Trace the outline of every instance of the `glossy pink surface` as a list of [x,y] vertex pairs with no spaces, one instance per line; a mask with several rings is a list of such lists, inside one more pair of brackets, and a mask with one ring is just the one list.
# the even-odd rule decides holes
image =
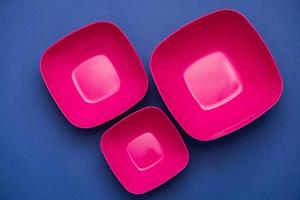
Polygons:
[[234,10],[220,10],[198,19],[181,28],[159,44],[153,52],[150,65],[154,80],[163,99],[173,115],[186,132],[193,137],[202,141],[212,140],[228,134],[244,126],[257,118],[273,106],[281,96],[283,85],[281,76],[271,55],[263,40],[244,16]]
[[189,154],[183,140],[175,127],[165,113],[159,109],[154,107],[146,107],[134,113],[123,119],[112,127],[102,136],[100,144],[101,149],[108,164],[115,175],[124,187],[130,192],[136,194],[141,194],[149,191],[157,187],[170,179],[184,169],[188,163],[189,158]]
[[88,128],[96,126],[114,118],[127,110],[139,101],[145,95],[148,85],[147,77],[142,64],[137,54],[127,38],[121,30],[115,25],[109,22],[98,22],[86,26],[68,35],[46,50],[41,60],[41,72],[44,80],[52,96],[59,107],[69,121],[76,126],[83,128]]
[[229,101],[239,94],[242,90],[242,85],[232,65],[226,57],[220,52],[215,52],[201,58],[195,62],[185,70],[184,74],[184,78],[187,85],[192,95],[199,104],[204,110],[209,110],[217,107]]

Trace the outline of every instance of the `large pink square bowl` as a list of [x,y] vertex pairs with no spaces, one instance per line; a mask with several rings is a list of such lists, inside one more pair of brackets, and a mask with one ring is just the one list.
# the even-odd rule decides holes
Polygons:
[[157,187],[170,179],[184,169],[188,163],[189,158],[189,154],[185,145],[179,133],[173,124],[163,111],[154,107],[146,107],[128,116],[116,124],[111,128],[102,136],[100,144],[103,154],[109,166],[117,178],[128,191],[135,194],[141,194],[149,191]]
[[164,101],[176,119],[188,134],[197,139],[205,141],[215,139],[228,134],[250,123],[271,108],[278,100],[282,92],[283,84],[281,76],[268,48],[249,21],[241,14],[232,10],[221,10],[195,20],[178,30],[158,45],[152,54],[151,63],[151,71],[158,89]]
[[96,126],[108,121],[119,115],[127,110],[139,101],[145,95],[148,85],[147,77],[142,64],[135,50],[126,36],[117,26],[109,22],[97,22],[81,28],[68,35],[47,49],[43,55],[40,63],[42,76],[53,98],[65,116],[73,125],[83,128],[88,128]]

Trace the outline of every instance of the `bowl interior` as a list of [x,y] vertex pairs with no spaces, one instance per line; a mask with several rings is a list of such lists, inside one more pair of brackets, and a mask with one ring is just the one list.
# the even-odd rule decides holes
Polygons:
[[98,22],[82,28],[70,34],[49,48],[44,54],[41,61],[41,71],[47,86],[56,102],[65,115],[74,125],[85,128],[95,126],[105,122],[115,117],[131,107],[144,96],[147,88],[147,78],[143,66],[136,53],[129,41],[119,28],[114,24],[106,22]]
[[227,134],[251,122],[275,104],[280,96],[282,89],[282,79],[274,61],[269,51],[261,38],[246,18],[236,11],[228,10],[221,10],[198,19],[181,28],[166,39],[155,49],[151,61],[151,71],[159,91],[171,112],[188,134],[199,140],[211,140]]
[[189,156],[185,145],[180,135],[170,120],[162,111],[157,108],[151,107],[147,107],[127,117],[115,125],[104,134],[101,140],[101,149],[110,167],[123,186],[130,192],[138,194],[146,192],[162,184],[177,174],[187,165]]

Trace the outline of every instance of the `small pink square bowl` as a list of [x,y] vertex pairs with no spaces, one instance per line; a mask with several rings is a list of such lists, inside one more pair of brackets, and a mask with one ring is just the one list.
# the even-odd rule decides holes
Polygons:
[[237,11],[229,10],[220,10],[195,20],[181,28],[159,44],[154,51],[151,58],[150,66],[153,77],[159,91],[165,103],[177,121],[189,135],[199,140],[208,141],[224,136],[250,123],[268,110],[277,102],[281,95],[283,87],[283,82],[279,71],[265,43],[247,19]]
[[106,122],[114,118],[127,110],[143,98],[146,92],[148,85],[147,77],[142,64],[135,50],[126,36],[118,27],[110,22],[97,22],[81,28],[64,37],[45,51],[41,59],[40,64],[41,73],[47,87],[56,103],[68,120],[74,125],[81,128],[88,128],[96,126]]
[[176,128],[164,112],[155,107],[146,107],[128,116],[120,121],[103,134],[100,143],[102,152],[109,166],[117,178],[125,188],[128,191],[135,194],[141,194],[149,191],[159,186],[173,177],[185,168],[188,163],[189,158],[189,154],[184,142]]

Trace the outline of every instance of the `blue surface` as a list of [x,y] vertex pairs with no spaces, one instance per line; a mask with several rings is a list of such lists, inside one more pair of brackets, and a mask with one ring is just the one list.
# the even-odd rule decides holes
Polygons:
[[[188,1],[173,0],[165,1],[152,0],[128,1],[72,1],[47,0],[39,1],[21,1],[0,0],[0,61],[1,67],[0,90],[0,117],[1,121],[0,132],[0,200],[17,199],[81,199],[205,199],[300,199],[300,77],[300,0],[284,1],[280,0],[226,1],[198,1],[194,0]],[[268,112],[253,123],[230,135],[216,141],[206,143],[195,141],[181,131],[190,152],[190,162],[188,167],[178,176],[154,191],[141,196],[134,196],[125,191],[110,171],[99,149],[98,140],[106,129],[126,115],[146,105],[156,105],[167,111],[160,98],[149,72],[149,58],[155,45],[178,28],[191,20],[220,8],[232,8],[243,12],[250,20],[267,43],[276,60],[284,80],[284,93],[278,104]],[[146,68],[150,82],[148,93],[140,103],[122,116],[102,126],[89,130],[82,130],[74,127],[68,123],[51,98],[42,80],[39,70],[39,60],[42,53],[48,46],[76,28],[97,20],[110,20],[119,25],[126,33],[136,48]]]

